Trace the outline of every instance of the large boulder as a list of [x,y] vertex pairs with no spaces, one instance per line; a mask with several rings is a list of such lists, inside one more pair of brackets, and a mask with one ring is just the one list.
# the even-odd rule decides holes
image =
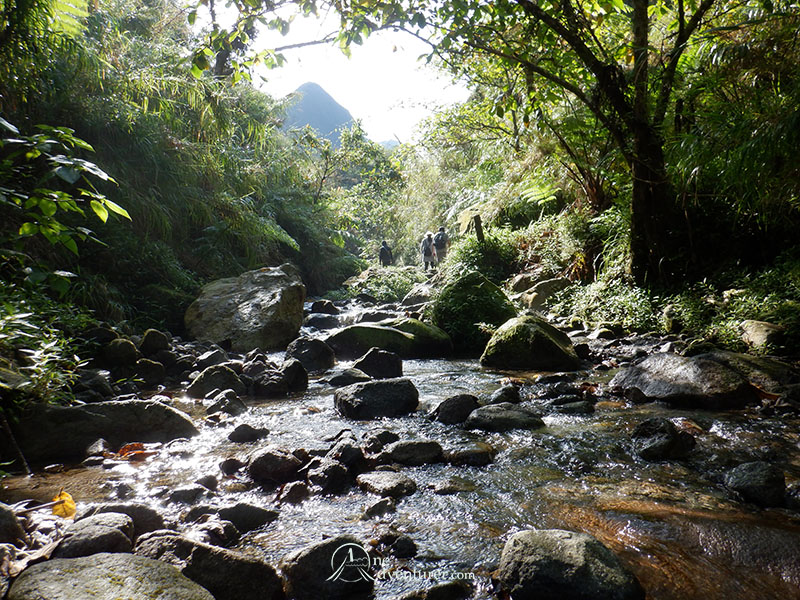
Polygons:
[[353,384],[337,389],[334,394],[334,402],[337,409],[344,417],[360,420],[366,420],[400,416],[413,412],[418,406],[419,394],[417,389],[408,378],[394,378]]
[[347,359],[361,356],[374,347],[395,353],[404,358],[444,357],[452,353],[452,343],[449,336],[442,329],[411,318],[398,319],[383,321],[379,324],[361,323],[343,328],[326,339],[326,343],[332,347],[338,357]]
[[558,277],[553,279],[541,280],[521,294],[520,300],[525,307],[532,310],[538,310],[543,308],[547,300],[556,293],[570,286],[572,282],[568,279],[564,277]]
[[707,359],[721,364],[735,371],[755,386],[771,393],[780,393],[787,387],[800,383],[800,372],[794,366],[772,357],[752,355],[721,350],[695,356],[699,359]]
[[511,369],[549,371],[572,371],[580,368],[580,361],[568,336],[539,317],[531,316],[521,316],[508,321],[495,331],[487,345],[480,359],[482,365],[500,368]]
[[478,429],[486,431],[501,432],[517,429],[537,429],[545,425],[539,414],[526,407],[510,403],[500,403],[483,406],[471,412],[464,424],[465,429]]
[[453,351],[453,343],[449,335],[441,328],[418,319],[407,317],[401,317],[382,324],[412,335],[414,340],[413,358],[432,358],[449,356]]
[[596,539],[588,534],[559,530],[526,530],[514,534],[505,545],[501,557],[498,578],[512,600],[561,600],[565,598],[572,600],[644,600],[645,594],[639,583],[614,554]]
[[181,412],[157,401],[128,400],[124,401],[109,401],[69,407],[35,404],[14,427],[15,438],[29,462],[37,463],[78,461],[84,459],[86,449],[100,438],[107,440],[111,447],[116,448],[130,441],[153,442],[165,442],[176,438],[195,436],[198,432],[189,417]]
[[686,357],[668,353],[660,353],[649,356],[641,362],[619,372],[611,381],[609,385],[613,391],[620,393],[633,402],[662,401],[670,404],[698,408],[730,408],[741,407],[757,399],[754,389],[742,375],[721,363],[704,356]]
[[478,324],[483,323],[499,326],[515,316],[516,310],[502,290],[477,271],[467,273],[445,285],[432,304],[432,323],[446,332],[453,341],[455,348],[458,352],[479,356],[491,336]]
[[243,273],[237,277],[216,280],[203,287],[199,296],[187,309],[184,320],[189,333],[197,339],[222,344],[227,342],[234,351],[246,352],[256,348],[267,350],[285,348],[297,335],[303,320],[303,307],[306,291],[296,267],[287,263],[278,267],[268,267]]
[[287,597],[296,600],[352,600],[371,597],[374,585],[370,556],[358,539],[348,536],[338,536],[320,542],[290,554],[283,559],[280,566],[285,578]]
[[137,543],[135,549],[136,555],[159,560],[178,568],[183,575],[211,592],[215,600],[283,600],[284,596],[280,577],[272,566],[253,557],[189,539],[173,531],[159,530],[142,536]]
[[181,574],[175,567],[158,560],[130,554],[103,553],[81,558],[54,559],[28,567],[13,583],[6,600],[86,600],[90,598],[105,599],[130,598],[157,600],[215,600],[210,592]]
[[782,469],[776,465],[761,461],[755,461],[742,464],[732,469],[725,474],[724,482],[727,487],[737,492],[747,501],[765,507],[784,505],[786,490],[785,476]]

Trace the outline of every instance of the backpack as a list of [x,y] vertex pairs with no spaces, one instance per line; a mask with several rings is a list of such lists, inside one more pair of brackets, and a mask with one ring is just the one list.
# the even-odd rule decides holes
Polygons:
[[440,249],[445,247],[448,241],[448,237],[446,233],[440,230],[433,238],[433,242],[436,247]]

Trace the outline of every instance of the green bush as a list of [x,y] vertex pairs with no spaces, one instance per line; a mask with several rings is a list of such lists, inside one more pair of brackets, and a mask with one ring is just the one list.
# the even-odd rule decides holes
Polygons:
[[476,356],[482,352],[491,336],[492,330],[515,316],[517,312],[502,290],[481,273],[477,271],[470,271],[448,282],[441,290],[432,303],[430,310],[431,322],[445,331],[452,338],[456,352]]
[[352,280],[344,292],[337,292],[333,297],[354,297],[362,292],[368,294],[383,302],[398,302],[409,293],[415,284],[428,280],[425,274],[421,269],[414,267],[396,267],[392,266],[383,268],[371,268],[364,272],[358,277]]
[[621,280],[608,280],[602,279],[587,285],[576,284],[557,295],[551,307],[554,312],[564,315],[577,316],[588,325],[594,327],[605,325],[619,326],[626,330],[643,331],[659,329],[659,321],[656,307],[648,291],[631,285]]
[[477,271],[494,283],[498,284],[513,274],[517,270],[518,258],[516,239],[515,233],[508,229],[493,228],[486,230],[484,243],[478,242],[474,236],[466,236],[454,244],[446,260],[445,270],[449,277],[457,277],[468,271]]

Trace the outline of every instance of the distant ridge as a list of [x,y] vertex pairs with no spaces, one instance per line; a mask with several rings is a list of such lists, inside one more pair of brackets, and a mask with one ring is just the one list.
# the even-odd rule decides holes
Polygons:
[[296,98],[290,105],[286,112],[285,128],[301,128],[307,125],[316,130],[321,137],[329,139],[335,147],[339,147],[341,131],[351,127],[355,122],[350,112],[333,99],[320,85],[312,82],[307,82],[298,87],[293,94]]

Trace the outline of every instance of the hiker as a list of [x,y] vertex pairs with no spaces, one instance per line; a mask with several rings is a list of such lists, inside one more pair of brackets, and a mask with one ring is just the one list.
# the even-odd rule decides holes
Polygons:
[[427,271],[429,263],[432,270],[435,270],[436,262],[436,256],[435,252],[436,250],[433,241],[433,235],[430,231],[425,234],[420,246],[425,271]]
[[381,244],[379,251],[379,262],[381,267],[389,266],[393,263],[393,259],[392,252],[385,239]]
[[437,265],[442,263],[445,259],[450,246],[449,238],[443,226],[440,226],[438,231],[433,238],[437,262]]

